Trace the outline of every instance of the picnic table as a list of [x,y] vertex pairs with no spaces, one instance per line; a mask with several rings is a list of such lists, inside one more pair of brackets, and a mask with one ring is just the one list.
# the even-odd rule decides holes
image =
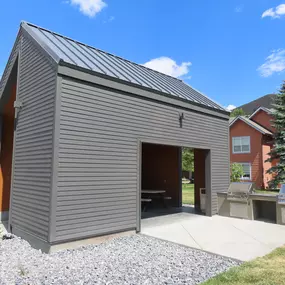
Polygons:
[[166,192],[166,190],[160,190],[146,189],[142,189],[141,192],[142,198],[141,200],[144,204],[143,211],[145,211],[147,206],[147,203],[151,203],[153,199],[159,199],[162,203],[165,208],[167,207],[165,203],[165,200],[170,200],[171,198],[172,197],[167,197],[164,195]]
[[141,193],[144,194],[163,194],[167,191],[165,190],[141,190]]

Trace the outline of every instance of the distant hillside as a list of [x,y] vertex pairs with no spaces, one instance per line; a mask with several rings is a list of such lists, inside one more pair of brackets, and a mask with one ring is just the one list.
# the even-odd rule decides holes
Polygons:
[[272,108],[272,104],[276,95],[277,94],[269,94],[255,100],[236,108],[241,109],[246,113],[244,114],[249,115],[251,114],[257,109],[260,107],[264,107],[270,109]]

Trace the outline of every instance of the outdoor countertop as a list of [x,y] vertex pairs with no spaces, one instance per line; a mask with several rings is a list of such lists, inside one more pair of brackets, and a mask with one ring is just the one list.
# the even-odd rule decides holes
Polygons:
[[252,200],[257,200],[272,201],[277,201],[277,195],[275,194],[256,193],[252,193],[249,195]]
[[[272,201],[277,201],[277,196],[279,195],[275,194],[271,194],[259,193],[252,193],[250,194],[249,195],[250,199],[255,200]],[[217,192],[218,195],[227,195],[228,192],[224,191],[220,192]]]

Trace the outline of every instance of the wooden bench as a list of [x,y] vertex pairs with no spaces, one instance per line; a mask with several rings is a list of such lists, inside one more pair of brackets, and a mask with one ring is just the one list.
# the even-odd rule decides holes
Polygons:
[[142,197],[141,202],[151,202],[153,200],[149,198],[143,198]]
[[167,196],[162,198],[165,200],[171,200],[172,198],[173,197],[169,197]]
[[142,209],[143,211],[144,212],[145,212],[147,207],[147,203],[151,203],[152,201],[152,199],[148,198],[141,198],[141,203],[144,204]]
[[164,207],[168,208],[169,206],[169,201],[172,200],[172,197],[168,196],[165,196],[163,197],[164,201]]
[[153,197],[152,198],[152,199],[156,199],[160,200],[162,199],[163,206],[166,208],[169,207],[168,201],[172,200],[172,197],[168,196],[155,196]]
[[170,200],[172,199],[172,197],[164,196],[160,197],[162,196],[153,196],[152,199],[157,199]]

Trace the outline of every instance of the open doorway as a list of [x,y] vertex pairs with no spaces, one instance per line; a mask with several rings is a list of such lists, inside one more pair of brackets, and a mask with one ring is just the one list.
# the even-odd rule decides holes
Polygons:
[[159,215],[167,214],[171,208],[180,208],[182,204],[181,179],[181,175],[180,171],[181,167],[181,148],[176,146],[161,145],[159,144],[142,143],[141,172],[141,192],[142,214],[143,218]]
[[[201,188],[205,188],[206,182],[205,151],[169,145],[146,143],[142,143],[141,162],[141,219],[184,212],[195,214],[204,214],[200,207],[201,205],[200,192]],[[195,182],[196,171],[198,171],[197,186]],[[206,197],[204,196],[204,203],[206,208]],[[187,158],[188,162],[184,162]],[[187,163],[191,165],[186,166]]]
[[195,191],[194,184],[195,180],[194,175],[194,149],[185,147],[183,147],[182,150],[182,162],[181,160],[182,166],[182,205],[186,207],[194,207],[195,203]]

